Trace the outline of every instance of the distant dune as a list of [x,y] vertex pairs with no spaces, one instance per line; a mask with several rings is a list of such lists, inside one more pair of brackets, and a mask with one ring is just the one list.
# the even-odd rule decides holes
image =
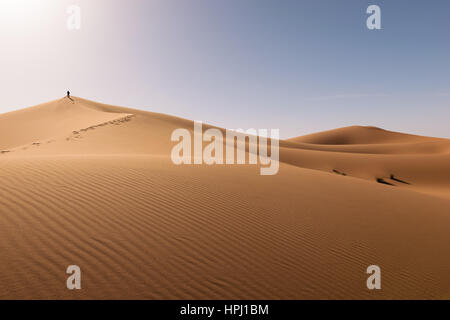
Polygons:
[[439,139],[401,133],[389,131],[380,128],[369,126],[352,126],[307,135],[289,139],[289,141],[298,142],[317,144],[334,145],[376,144],[399,143],[409,143],[428,142],[438,140],[442,140],[444,139]]
[[[171,134],[177,127],[193,131],[193,121],[167,115],[108,105],[75,97],[59,99],[33,107],[0,115],[0,299],[7,299],[285,299],[357,299],[450,298],[448,245],[450,241],[450,140],[399,133],[372,127],[352,126],[280,141],[280,169],[276,176],[261,176],[255,165],[174,165],[169,157],[172,149]],[[366,268],[374,263],[382,269],[382,291],[371,291],[366,288]],[[82,273],[82,290],[67,291],[65,269],[72,264],[80,266]]]

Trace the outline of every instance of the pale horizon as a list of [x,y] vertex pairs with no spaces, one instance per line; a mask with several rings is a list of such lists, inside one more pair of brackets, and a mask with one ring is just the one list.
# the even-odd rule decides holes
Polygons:
[[[2,42],[0,114],[60,98],[68,89],[74,95],[100,102],[168,114],[230,128],[279,128],[282,139],[351,125],[374,126],[389,130],[421,135],[450,138],[448,122],[450,116],[449,43],[445,39],[450,26],[446,13],[450,6],[449,2],[437,1],[431,6],[423,2],[396,1],[392,3],[381,0],[382,30],[368,30],[365,25],[367,5],[372,2],[350,0],[338,4],[332,1],[286,1],[282,7],[271,1],[247,1],[210,2],[197,0],[182,3],[175,1],[129,1],[125,8],[120,1],[105,1],[3,0],[0,5],[0,38]],[[66,26],[67,7],[73,4],[81,7],[81,29],[69,31]]]

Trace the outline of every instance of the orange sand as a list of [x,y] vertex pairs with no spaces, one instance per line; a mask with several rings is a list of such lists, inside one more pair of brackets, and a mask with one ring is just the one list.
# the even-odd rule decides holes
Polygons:
[[[318,299],[450,298],[450,254],[450,140],[402,134],[371,127],[348,127],[280,141],[280,167],[277,176],[261,176],[256,165],[174,165],[170,159],[172,130],[179,128],[194,129],[191,121],[166,115],[107,105],[73,97],[74,101],[65,98],[0,116],[0,299],[130,299]],[[366,268],[372,264],[380,265],[382,272],[382,291],[371,291],[366,288]],[[79,265],[82,271],[82,290],[69,291],[65,286],[67,265]],[[377,183],[378,178],[393,185]]]

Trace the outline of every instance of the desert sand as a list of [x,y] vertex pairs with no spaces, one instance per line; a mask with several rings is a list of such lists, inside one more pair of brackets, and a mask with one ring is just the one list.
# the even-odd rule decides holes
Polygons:
[[[277,175],[261,176],[256,165],[174,165],[169,155],[175,143],[170,140],[171,132],[179,127],[193,131],[193,121],[161,114],[102,104],[77,97],[59,99],[33,107],[0,115],[0,299],[389,299],[450,299],[450,140],[397,133],[373,127],[352,126],[280,141],[280,167]],[[82,273],[82,290],[66,289],[66,267],[74,264],[80,266]],[[382,274],[382,290],[366,289],[366,268],[373,264],[380,266]]]

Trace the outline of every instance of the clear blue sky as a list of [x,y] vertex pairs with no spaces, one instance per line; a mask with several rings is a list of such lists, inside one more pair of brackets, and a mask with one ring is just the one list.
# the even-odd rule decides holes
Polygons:
[[[230,128],[279,128],[283,138],[355,124],[377,126],[392,130],[450,138],[450,1],[380,0],[180,0],[0,0],[0,41],[2,50],[0,64],[0,113],[62,97],[68,88],[75,95],[102,102],[166,113]],[[382,30],[367,30],[366,25],[366,9],[371,3],[381,6]],[[69,31],[66,26],[68,4],[78,4],[81,8],[81,30]]]

